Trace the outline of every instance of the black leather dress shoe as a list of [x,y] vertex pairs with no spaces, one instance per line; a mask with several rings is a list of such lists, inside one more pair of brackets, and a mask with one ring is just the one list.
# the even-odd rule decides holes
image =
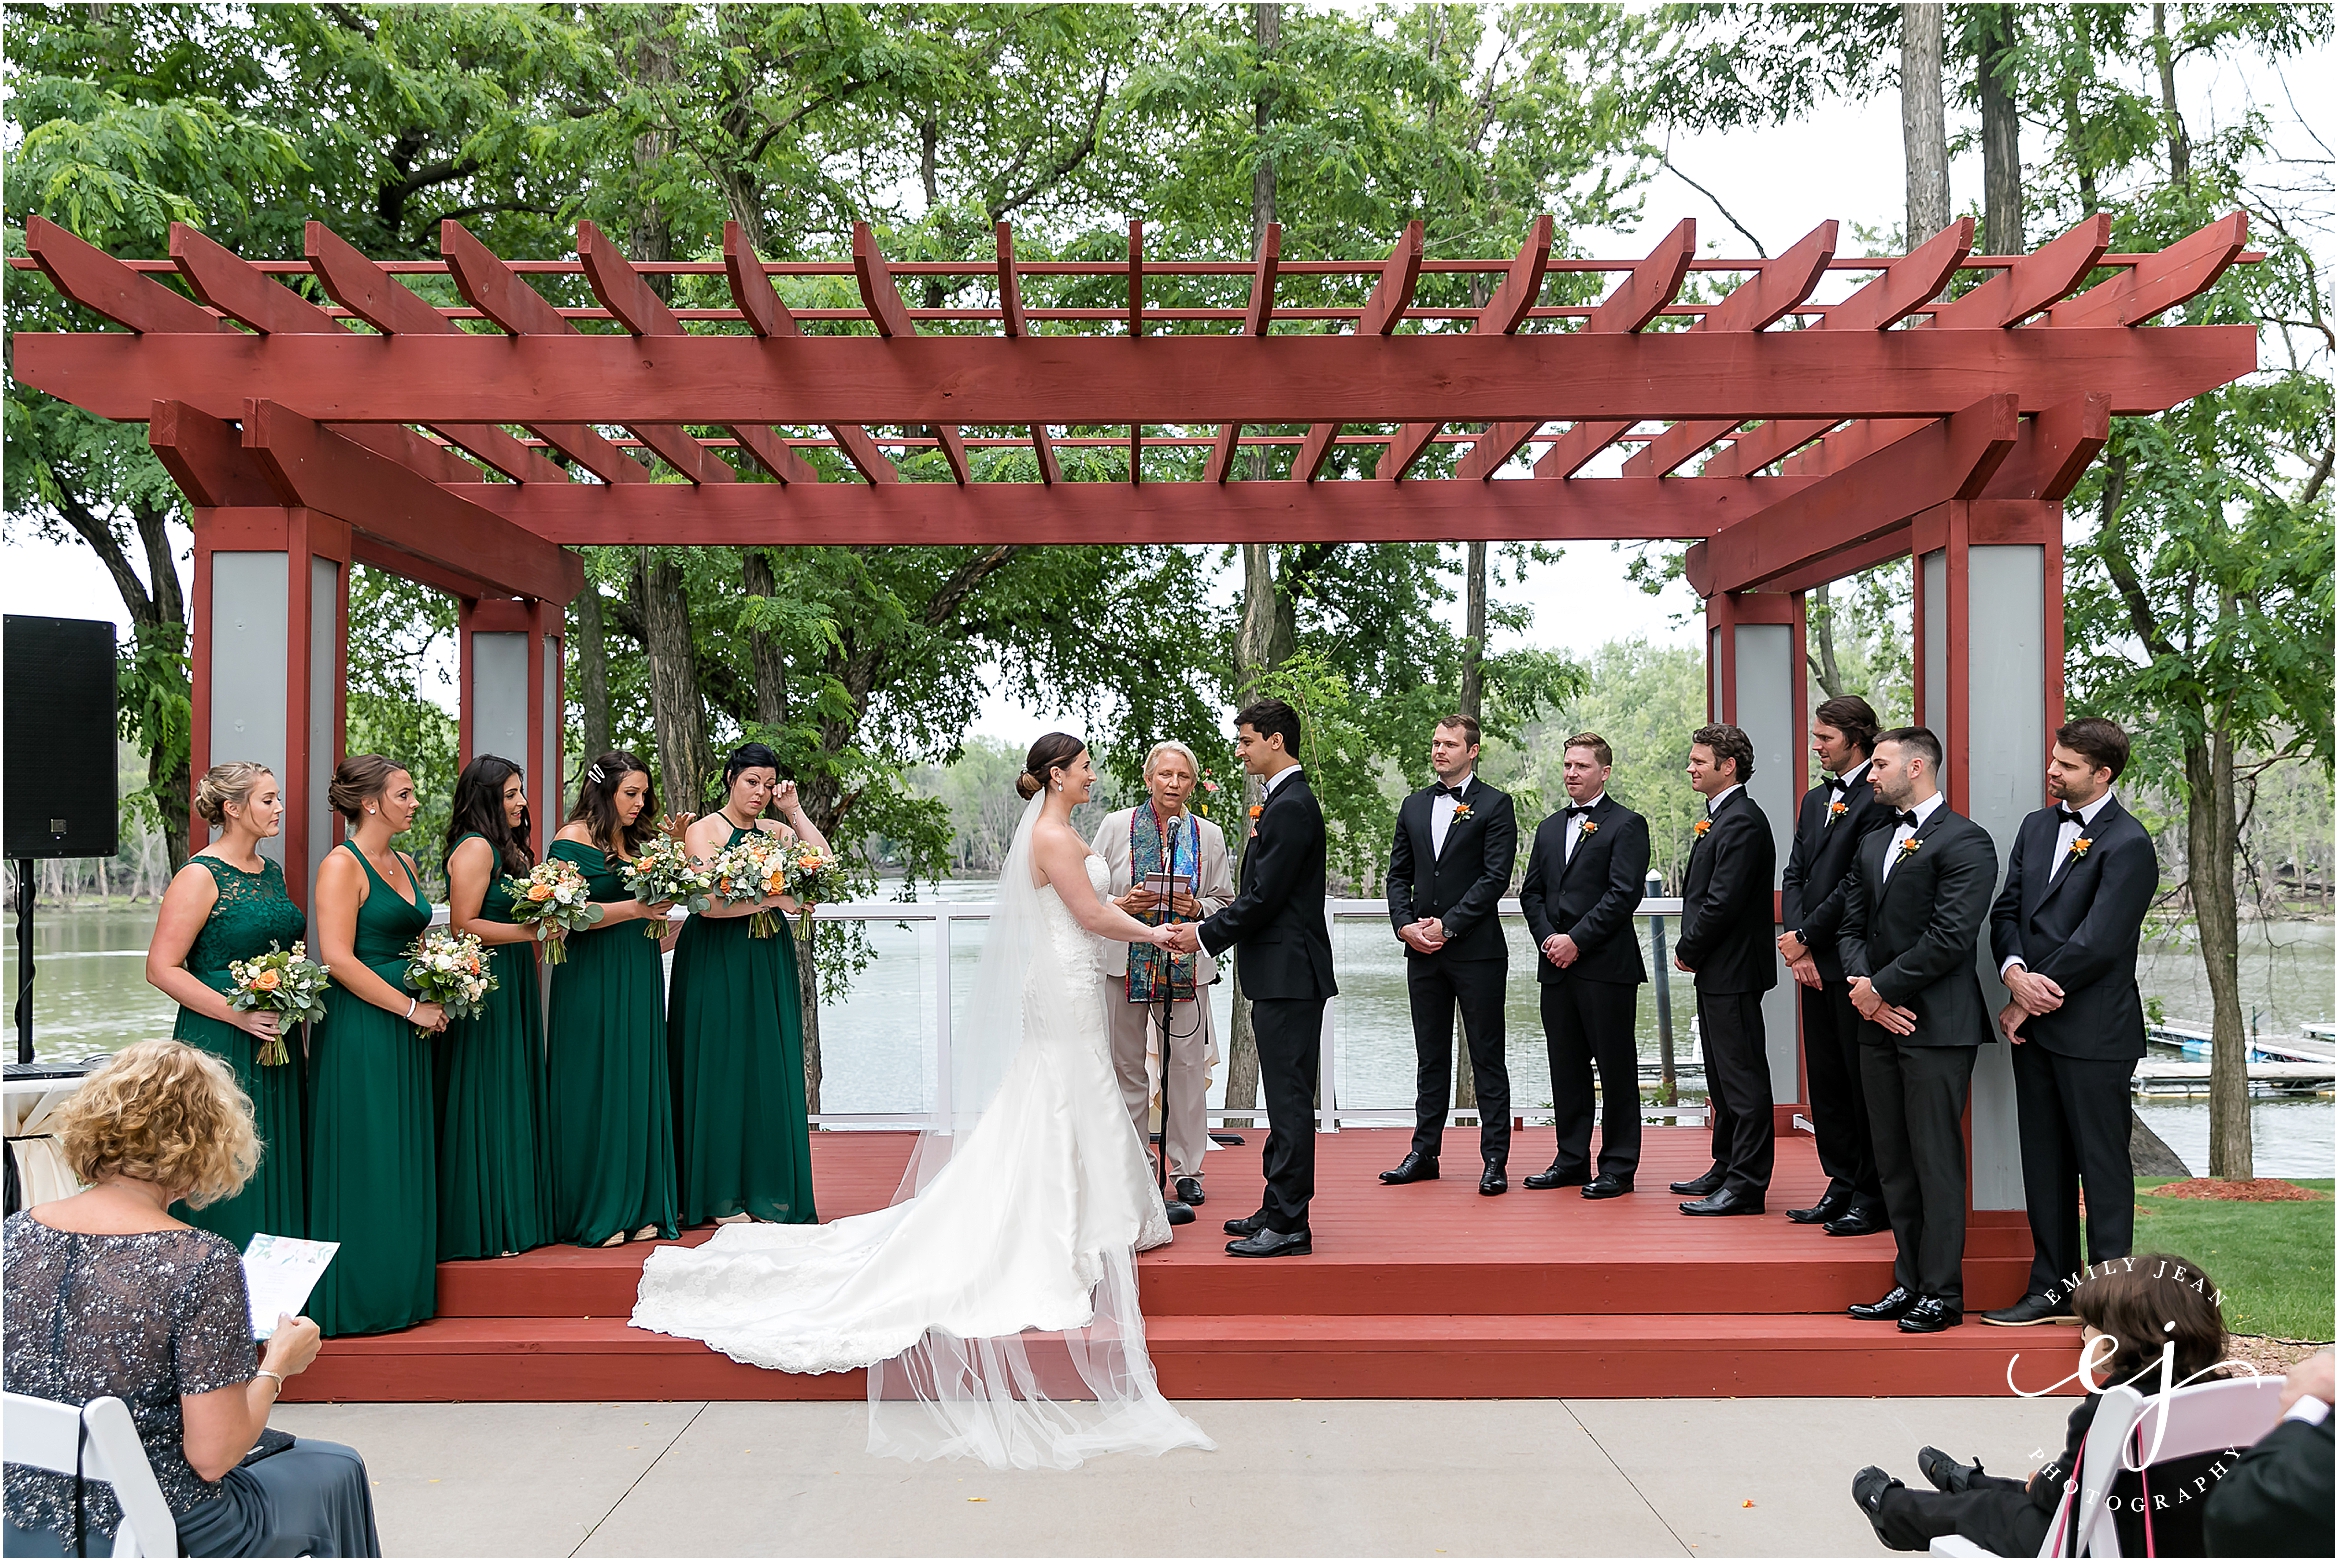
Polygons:
[[1268,1258],[1311,1255],[1311,1231],[1285,1232],[1261,1229],[1245,1239],[1229,1243],[1226,1250],[1229,1255],[1247,1258]]
[[1917,1304],[1917,1297],[1906,1289],[1895,1286],[1891,1291],[1876,1301],[1869,1303],[1854,1303],[1847,1307],[1847,1314],[1858,1320],[1892,1320],[1901,1317]]
[[1871,1209],[1854,1209],[1838,1218],[1827,1222],[1822,1228],[1827,1236],[1849,1237],[1871,1235],[1888,1232],[1890,1228],[1888,1220],[1882,1211]]
[[1181,1177],[1176,1179],[1175,1190],[1177,1199],[1189,1205],[1197,1207],[1206,1202],[1206,1197],[1201,1181],[1195,1177]]
[[1950,1494],[1960,1494],[1971,1488],[1973,1479],[1986,1473],[1977,1458],[1971,1465],[1963,1464],[1935,1447],[1925,1446],[1919,1450],[1917,1457],[1920,1471],[1936,1490]]
[[1588,1170],[1567,1171],[1555,1163],[1543,1171],[1528,1174],[1523,1180],[1524,1186],[1531,1190],[1547,1190],[1561,1187],[1586,1185],[1592,1178]]
[[2043,1294],[2030,1294],[2008,1307],[1984,1312],[1981,1319],[1984,1323],[2001,1326],[2018,1327],[2049,1323],[2074,1323],[2078,1321],[2066,1300]]
[[1787,1210],[1787,1219],[1798,1224],[1825,1224],[1846,1214],[1851,1209],[1851,1200],[1831,1189],[1814,1205],[1807,1208]]
[[1944,1302],[1935,1298],[1927,1297],[1919,1300],[1898,1319],[1897,1326],[1902,1333],[1918,1334],[1939,1332],[1960,1325],[1963,1320],[1962,1311],[1952,1309]]
[[1603,1173],[1581,1188],[1581,1197],[1596,1200],[1613,1198],[1629,1194],[1634,1189],[1631,1180]]
[[1264,1213],[1255,1213],[1251,1215],[1229,1219],[1224,1222],[1223,1228],[1228,1234],[1246,1238],[1268,1227]]
[[1704,1216],[1759,1215],[1765,1212],[1762,1199],[1742,1197],[1730,1189],[1723,1188],[1701,1199],[1683,1202],[1678,1206],[1683,1214]]
[[1686,1197],[1701,1198],[1709,1196],[1721,1188],[1725,1179],[1725,1172],[1717,1166],[1702,1175],[1689,1181],[1672,1182],[1669,1187],[1672,1192]]
[[1193,1209],[1187,1203],[1176,1200],[1165,1200],[1164,1205],[1167,1223],[1174,1227],[1193,1223],[1196,1217]]
[[1414,1151],[1408,1153],[1397,1168],[1380,1173],[1379,1179],[1383,1184],[1398,1185],[1440,1179],[1439,1163],[1436,1157]]
[[1478,1190],[1481,1195],[1490,1196],[1506,1193],[1508,1185],[1505,1166],[1489,1161],[1485,1166]]

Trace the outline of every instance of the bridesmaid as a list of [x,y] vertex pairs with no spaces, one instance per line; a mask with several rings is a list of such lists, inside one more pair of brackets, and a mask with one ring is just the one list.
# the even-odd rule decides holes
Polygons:
[[536,865],[523,771],[509,760],[484,754],[465,767],[456,785],[445,858],[451,926],[485,942],[498,986],[477,1018],[452,1021],[434,1044],[439,1124],[438,1255],[442,1260],[514,1255],[552,1241],[550,1171],[545,1142],[544,1034],[534,934],[513,921],[505,877],[525,875]]
[[556,835],[550,855],[575,863],[608,913],[601,924],[570,934],[567,960],[552,971],[548,1020],[550,1134],[556,1239],[585,1247],[677,1235],[670,1083],[662,1044],[665,1031],[662,948],[633,923],[644,919],[665,920],[670,907],[633,901],[618,868],[655,834],[658,802],[648,768],[631,753],[612,752],[588,765],[570,819]]
[[[763,908],[793,915],[795,901],[779,895],[757,904],[722,906],[688,918],[678,941],[669,1000],[668,1045],[676,1098],[682,1221],[817,1223],[810,1171],[800,992],[794,934],[784,923],[772,938],[751,938],[746,918]],[[724,774],[727,795],[723,809],[691,826],[687,840],[693,856],[706,860],[758,830],[826,852],[826,841],[804,812],[793,783],[778,780],[778,755],[761,743],[748,743],[730,755]],[[767,806],[777,806],[787,825],[763,818]]]
[[309,1236],[341,1244],[317,1289],[311,1313],[327,1337],[399,1330],[435,1313],[437,1195],[430,1040],[448,1024],[444,1010],[403,987],[407,947],[430,924],[431,910],[411,858],[392,844],[410,825],[419,806],[409,772],[384,757],[349,755],[335,769],[328,797],[348,825],[348,837],[325,856],[317,871],[315,897],[319,951],[334,978],[313,1053]]
[[181,1207],[177,1216],[242,1248],[256,1232],[297,1237],[306,1235],[304,1096],[307,1058],[299,1034],[285,1036],[286,1062],[262,1066],[257,1052],[281,1033],[279,1014],[231,1009],[229,964],[304,940],[307,919],[289,896],[280,865],[259,855],[258,842],[279,835],[284,811],[280,785],[268,767],[239,760],[213,767],[200,777],[192,808],[218,835],[175,875],[164,895],[146,965],[147,981],[180,1004],[172,1036],[225,1060],[254,1105],[255,1124],[263,1146],[261,1165],[239,1195],[197,1210]]

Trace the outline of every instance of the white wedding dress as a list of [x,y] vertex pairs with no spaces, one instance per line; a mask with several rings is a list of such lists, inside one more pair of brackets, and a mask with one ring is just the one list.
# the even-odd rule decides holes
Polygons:
[[[1018,829],[953,1073],[957,1109],[946,1130],[927,1134],[891,1207],[817,1226],[734,1224],[698,1248],[658,1247],[645,1263],[632,1326],[699,1340],[746,1364],[803,1374],[870,1368],[870,1451],[909,1458],[975,1456],[996,1467],[1073,1467],[1098,1452],[1214,1448],[1214,1442],[1160,1395],[1146,1350],[1132,1254],[1170,1241],[1164,1205],[1112,1073],[1101,993],[1104,940],[1081,929],[1052,887],[1031,887],[1029,837],[1041,803],[1033,798]],[[1090,855],[1086,869],[1100,896],[1110,883],[1103,861]]]

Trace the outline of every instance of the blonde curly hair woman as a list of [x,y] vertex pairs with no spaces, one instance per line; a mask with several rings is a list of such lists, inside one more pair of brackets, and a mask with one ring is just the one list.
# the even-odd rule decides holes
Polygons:
[[[307,1318],[279,1317],[263,1354],[255,1350],[244,1271],[233,1245],[170,1216],[173,1204],[203,1207],[237,1195],[259,1161],[250,1100],[220,1059],[179,1041],[134,1044],[100,1065],[52,1121],[64,1156],[88,1190],[11,1216],[0,1229],[5,1295],[5,1389],[72,1405],[111,1395],[128,1405],[187,1555],[379,1556],[367,1477],[357,1453],[335,1444],[263,1435],[283,1381],[308,1367],[319,1350],[318,1326]],[[13,1467],[7,1478],[5,1551],[9,1556],[81,1553],[118,1528],[121,1514],[109,1488]]]

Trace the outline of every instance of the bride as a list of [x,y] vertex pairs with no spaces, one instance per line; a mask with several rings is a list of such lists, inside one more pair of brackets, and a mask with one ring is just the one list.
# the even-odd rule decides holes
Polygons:
[[1106,941],[1166,943],[1166,931],[1138,922],[1106,901],[1107,873],[1069,821],[1097,779],[1084,744],[1060,732],[1035,743],[1016,785],[1027,802],[1006,860],[971,1002],[958,1027],[942,1122],[922,1136],[891,1207],[819,1226],[736,1223],[697,1248],[659,1246],[646,1260],[632,1326],[702,1341],[743,1363],[801,1374],[869,1368],[870,1452],[912,1459],[973,1455],[995,1468],[1074,1467],[1095,1454],[1216,1445],[1160,1394],[1145,1346],[1133,1255],[1171,1240],[1164,1204],[1120,1096],[1109,1058],[1099,961]]

